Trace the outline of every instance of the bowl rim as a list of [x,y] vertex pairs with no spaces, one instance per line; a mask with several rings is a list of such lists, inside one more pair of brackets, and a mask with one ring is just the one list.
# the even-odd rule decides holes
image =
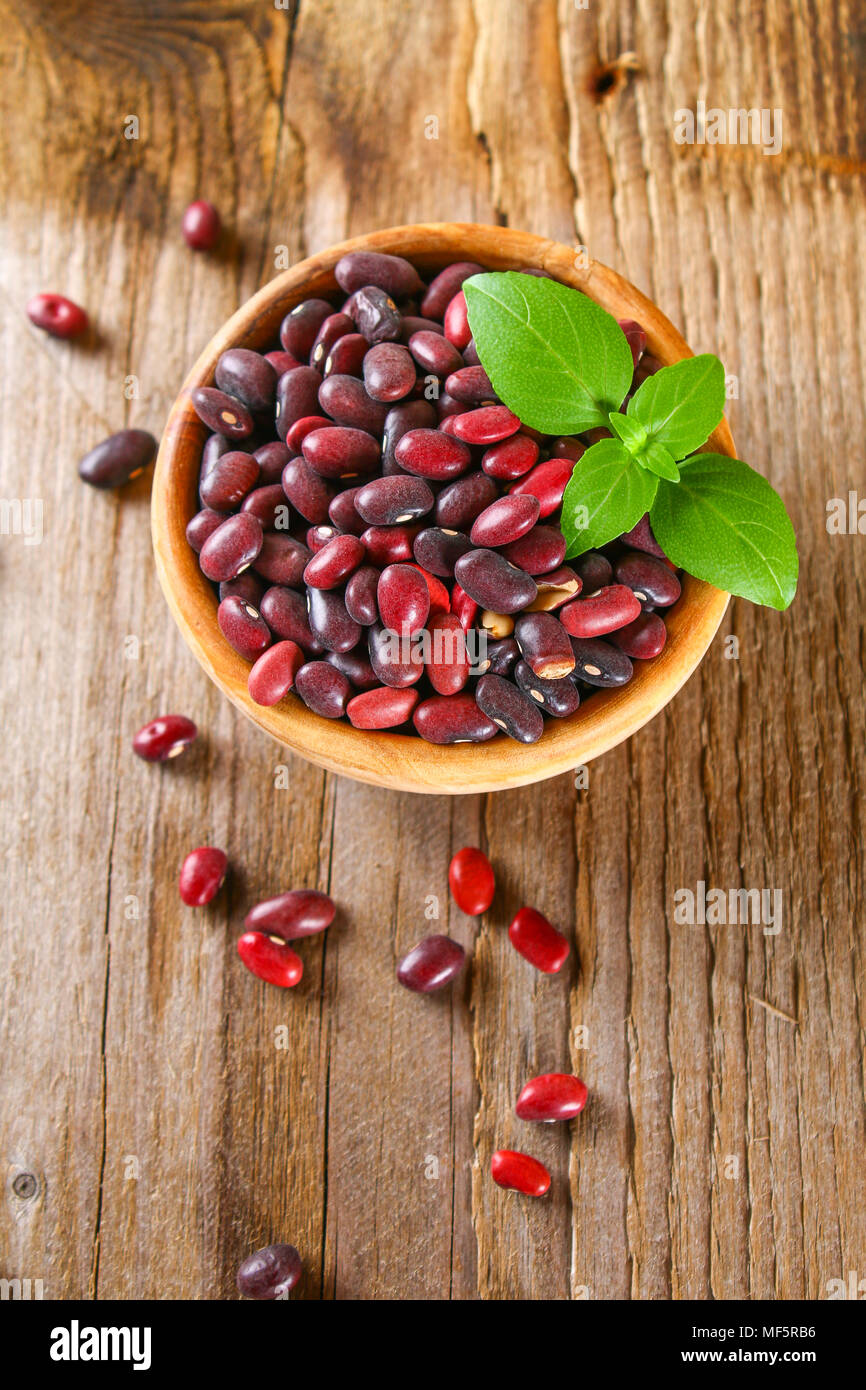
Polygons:
[[[693,355],[684,339],[654,303],[620,275],[575,247],[514,229],[471,223],[418,223],[386,228],[335,244],[281,272],[244,303],[219,329],[197,358],[171,408],[160,445],[154,475],[151,510],[152,538],[158,577],[169,608],[187,644],[209,677],[251,721],[286,747],[324,768],[376,786],[423,793],[470,794],[526,785],[579,768],[637,732],[669,702],[701,662],[724,616],[730,595],[692,576],[684,575],[683,594],[666,616],[668,639],[662,653],[650,663],[635,662],[635,675],[625,687],[599,691],[568,720],[547,720],[543,737],[534,745],[522,745],[502,734],[483,744],[432,745],[414,735],[354,729],[348,722],[323,719],[292,696],[272,707],[257,706],[246,689],[250,665],[226,643],[217,624],[217,599],[185,537],[186,523],[199,508],[197,486],[201,448],[208,431],[195,412],[189,395],[196,386],[211,384],[219,355],[230,346],[261,348],[275,339],[283,315],[303,298],[336,290],[333,269],[340,257],[356,250],[384,251],[407,257],[422,269],[435,269],[456,260],[476,260],[494,270],[534,266],[579,289],[620,318],[635,318],[646,330],[648,350],[666,364]],[[733,456],[735,444],[724,418],[705,446]]]

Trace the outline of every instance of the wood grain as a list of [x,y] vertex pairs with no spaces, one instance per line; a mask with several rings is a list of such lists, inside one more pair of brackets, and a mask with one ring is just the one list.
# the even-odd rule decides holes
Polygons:
[[[863,488],[866,132],[858,91],[863,35],[851,10],[774,0],[762,7],[680,0],[618,0],[581,9],[566,0],[444,0],[439,6],[302,0],[287,11],[251,1],[0,0],[3,383],[1,497],[43,499],[45,539],[0,536],[4,607],[2,837],[4,855],[0,1277],[43,1279],[46,1297],[231,1298],[239,1258],[268,1239],[293,1239],[306,1260],[302,1298],[826,1298],[828,1281],[866,1268],[863,937],[864,537],[827,534],[826,501]],[[785,616],[736,603],[699,672],[653,724],[591,766],[587,791],[568,778],[479,798],[416,797],[351,784],[286,753],[245,721],[206,680],[174,629],[157,586],[149,545],[147,476],[114,498],[83,489],[74,462],[94,441],[126,422],[159,431],[186,371],[216,329],[279,265],[381,225],[445,219],[498,223],[585,245],[657,302],[696,350],[719,350],[739,389],[728,412],[739,450],[785,494],[801,542],[801,594]],[[243,911],[255,898],[300,881],[331,889],[342,913],[324,941],[304,946],[305,980],[289,998],[248,978],[233,953]],[[703,97],[709,106],[782,108],[783,150],[675,144],[672,114]],[[474,947],[470,969],[449,998],[420,1001],[393,988],[396,957],[429,928],[434,899],[440,926]],[[697,884],[783,890],[783,928],[677,926],[673,892]],[[529,1071],[572,1065],[587,1080],[592,1100],[572,1130],[531,1130],[513,1117],[514,1093]],[[510,911],[533,901],[574,933],[574,957],[560,979],[538,980],[504,940]],[[447,901],[447,857],[463,843],[487,846],[502,889],[488,918],[469,922]],[[164,707],[186,711],[206,733],[191,755],[163,770],[134,762],[127,741],[143,720]],[[212,909],[182,910],[174,882],[185,850],[213,838],[230,852],[234,875]],[[22,317],[23,300],[50,287],[87,304],[97,324],[91,342],[70,346],[42,337]],[[552,1197],[531,1205],[489,1184],[490,1149],[520,1142],[552,1164]],[[229,231],[217,256],[192,256],[176,232],[185,202],[203,194],[218,203]],[[598,95],[599,70],[631,51],[640,67]],[[140,116],[140,139],[123,137],[128,115]]]

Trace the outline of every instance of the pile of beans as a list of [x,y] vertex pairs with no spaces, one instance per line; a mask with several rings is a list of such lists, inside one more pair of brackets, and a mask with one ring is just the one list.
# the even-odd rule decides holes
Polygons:
[[[431,743],[482,742],[503,731],[522,743],[537,741],[546,717],[568,717],[592,689],[626,684],[637,661],[656,657],[666,640],[662,611],[679,598],[680,581],[653,538],[646,519],[617,542],[565,565],[566,542],[557,522],[563,491],[587,440],[543,436],[526,426],[499,401],[473,347],[461,285],[483,267],[466,261],[449,265],[426,287],[412,265],[401,257],[356,251],[341,258],[334,271],[345,300],[307,299],[285,316],[278,348],[263,354],[235,347],[221,354],[213,385],[192,391],[193,407],[212,431],[203,448],[199,488],[201,507],[186,531],[205,575],[219,587],[218,623],[227,641],[252,664],[249,693],[261,705],[274,705],[292,691],[315,713],[366,729],[411,728]],[[653,368],[643,357],[646,338],[638,324],[626,323],[638,381]]]

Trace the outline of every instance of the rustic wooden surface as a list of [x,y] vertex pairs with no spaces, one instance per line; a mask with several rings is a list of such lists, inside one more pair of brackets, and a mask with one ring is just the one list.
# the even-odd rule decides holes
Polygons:
[[[4,1176],[0,1277],[43,1279],[45,1297],[231,1298],[238,1259],[272,1238],[295,1241],[307,1264],[301,1298],[826,1298],[828,1280],[866,1272],[862,827],[864,538],[826,533],[826,500],[864,487],[865,131],[859,93],[866,29],[845,7],[676,0],[563,0],[299,1],[286,13],[267,1],[0,0],[2,279],[2,497],[44,500],[44,541],[0,536],[3,627],[2,1157]],[[501,222],[584,244],[654,297],[697,350],[718,350],[740,387],[729,414],[741,452],[784,492],[802,544],[801,596],[786,616],[734,603],[723,630],[740,641],[736,660],[720,635],[700,672],[654,724],[591,767],[588,792],[568,779],[484,798],[420,798],[351,785],[290,757],[288,790],[274,786],[283,755],[210,687],[169,621],[150,560],[147,476],[115,498],[82,487],[75,459],[122,422],[159,430],[184,371],[221,321],[274,271],[278,246],[293,258],[374,226],[438,218]],[[304,947],[306,979],[291,996],[259,985],[238,964],[233,945],[247,903],[300,882],[328,888],[342,906],[338,925]],[[702,97],[708,105],[783,109],[784,151],[675,145],[672,113]],[[451,994],[425,1001],[394,988],[394,960],[429,927],[430,894],[439,899],[439,926],[474,948],[471,968]],[[676,926],[672,894],[698,882],[784,890],[783,928]],[[512,1099],[528,1073],[575,1066],[593,1097],[573,1131],[518,1123]],[[541,979],[510,950],[504,927],[521,902],[532,901],[574,933],[575,959],[559,978]],[[473,923],[448,906],[447,859],[464,842],[486,845],[501,877],[495,911]],[[166,708],[189,713],[207,734],[179,763],[155,770],[130,756],[130,733]],[[181,909],[175,875],[185,850],[207,840],[226,845],[235,873],[211,911]],[[22,302],[39,288],[60,289],[91,308],[98,330],[87,344],[58,344],[27,325]],[[552,1196],[535,1203],[495,1189],[487,1173],[491,1149],[526,1145],[553,1168]],[[177,232],[184,204],[202,194],[217,203],[231,232],[218,256],[191,255]],[[631,51],[640,70],[610,79],[602,65]]]

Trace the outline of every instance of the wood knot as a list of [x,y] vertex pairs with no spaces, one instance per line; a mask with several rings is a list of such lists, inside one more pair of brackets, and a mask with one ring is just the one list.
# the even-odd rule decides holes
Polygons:
[[636,53],[630,51],[621,54],[611,62],[600,64],[591,76],[590,91],[597,102],[601,102],[617,95],[627,83],[629,75],[641,71]]

